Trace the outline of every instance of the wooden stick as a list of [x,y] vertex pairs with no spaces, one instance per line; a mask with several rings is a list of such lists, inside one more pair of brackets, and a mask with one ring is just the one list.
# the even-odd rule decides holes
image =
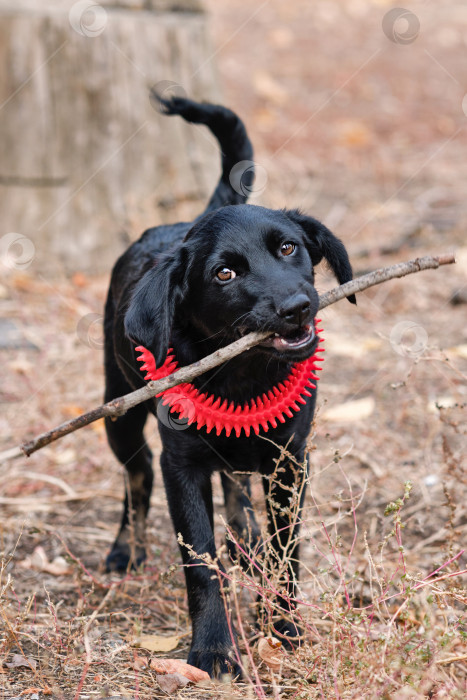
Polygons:
[[357,293],[371,287],[382,283],[390,279],[403,277],[427,269],[436,269],[442,265],[451,264],[455,263],[455,258],[454,254],[446,254],[438,256],[426,256],[409,261],[378,269],[372,272],[355,279],[328,292],[320,297],[320,301],[319,310],[338,301],[352,293]]
[[[148,382],[144,387],[109,402],[64,423],[24,443],[20,446],[0,453],[0,462],[26,455],[27,456],[68,434],[104,417],[116,418],[123,415],[131,408],[178,384],[192,381],[196,377],[214,368],[228,360],[250,349],[269,336],[269,332],[253,332],[186,367],[180,369],[171,375],[160,380]],[[336,288],[321,296],[319,306],[320,310],[352,294],[357,293],[393,278],[398,278],[427,269],[436,269],[442,265],[455,263],[455,257],[452,253],[439,256],[427,256],[373,271]]]

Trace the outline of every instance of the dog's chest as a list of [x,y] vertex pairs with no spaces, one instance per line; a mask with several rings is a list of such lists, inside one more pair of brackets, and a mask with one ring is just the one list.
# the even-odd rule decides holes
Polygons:
[[200,468],[212,471],[226,470],[232,472],[258,472],[262,474],[269,474],[274,470],[276,462],[281,455],[287,457],[286,452],[302,460],[303,445],[308,434],[313,414],[314,401],[310,401],[299,413],[275,429],[271,428],[267,431],[261,429],[259,435],[252,433],[247,437],[243,433],[239,438],[232,434],[227,438],[223,433],[217,436],[213,430],[208,434],[206,429],[198,429],[194,426],[189,426],[184,430],[178,431],[174,440],[174,432],[163,425],[159,425],[162,442],[170,452],[177,452],[182,461],[196,469]]

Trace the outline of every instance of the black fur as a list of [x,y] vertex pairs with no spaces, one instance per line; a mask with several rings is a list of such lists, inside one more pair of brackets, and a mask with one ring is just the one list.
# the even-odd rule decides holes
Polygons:
[[[133,348],[139,343],[152,351],[159,366],[164,361],[169,345],[174,348],[180,366],[188,365],[252,330],[269,330],[290,341],[299,336],[305,338],[300,347],[282,346],[279,340],[256,347],[194,381],[199,388],[241,404],[279,384],[289,374],[291,364],[311,356],[318,341],[309,330],[318,309],[318,296],[314,286],[314,268],[324,257],[341,284],[353,278],[351,267],[343,244],[321,223],[295,210],[273,210],[245,204],[246,196],[232,189],[229,173],[238,160],[252,160],[252,149],[241,120],[232,112],[222,107],[176,98],[161,102],[167,114],[178,114],[191,122],[206,124],[219,140],[222,153],[222,176],[205,212],[196,221],[149,229],[118,259],[113,272],[105,313],[106,401],[145,384]],[[290,538],[290,516],[280,509],[288,507],[291,487],[302,484],[306,469],[295,469],[288,459],[271,483],[279,446],[286,446],[299,464],[305,463],[305,442],[313,416],[316,392],[298,413],[266,434],[228,438],[191,427],[175,430],[162,418],[158,424],[163,445],[161,467],[174,529],[197,554],[215,555],[211,477],[213,471],[236,472],[256,471],[264,475],[272,544],[281,556],[289,540],[289,568],[283,583],[293,599],[298,570],[298,524]],[[127,492],[121,529],[107,561],[108,569],[124,569],[145,559],[144,528],[153,480],[152,457],[142,431],[149,411],[157,415],[156,401],[148,401],[114,421],[106,420],[109,444],[128,472]],[[215,675],[229,670],[236,674],[240,671],[218,584],[211,571],[181,545],[193,631],[189,662]],[[238,485],[224,474],[222,479],[229,521],[241,537],[249,528],[255,542],[259,531],[250,511],[248,478],[244,477]],[[298,629],[285,620],[277,624],[277,632],[294,637]],[[224,267],[235,271],[235,278],[220,281],[216,273]],[[285,615],[294,607],[282,597],[279,601]]]

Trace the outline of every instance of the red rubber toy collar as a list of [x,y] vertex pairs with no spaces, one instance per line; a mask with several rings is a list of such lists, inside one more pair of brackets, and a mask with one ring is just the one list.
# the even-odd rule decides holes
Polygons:
[[[314,355],[303,362],[295,363],[288,378],[266,394],[253,398],[242,406],[213,395],[201,392],[191,383],[180,384],[157,395],[162,398],[162,404],[170,406],[170,412],[179,414],[178,419],[187,419],[188,424],[196,423],[198,429],[205,426],[208,433],[214,428],[219,436],[223,429],[228,437],[234,431],[238,438],[243,430],[248,437],[252,428],[259,435],[260,426],[266,433],[270,426],[277,427],[277,421],[284,423],[287,417],[293,417],[293,411],[299,411],[301,406],[306,403],[305,397],[309,397],[319,378],[314,372],[322,369],[316,364],[324,360],[317,355],[324,352],[324,348],[317,348]],[[142,363],[140,371],[146,371],[145,380],[158,380],[171,374],[179,367],[172,348],[169,348],[165,363],[157,370],[152,352],[139,345],[135,350],[141,353],[136,359]],[[324,339],[320,336],[319,343],[323,343]],[[316,328],[316,333],[323,331]]]

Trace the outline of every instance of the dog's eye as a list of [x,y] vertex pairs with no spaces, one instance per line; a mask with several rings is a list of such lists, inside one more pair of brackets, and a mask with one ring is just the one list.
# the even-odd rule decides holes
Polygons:
[[292,254],[295,251],[296,247],[294,243],[290,242],[284,242],[281,246],[280,251],[283,256],[288,256]]
[[224,268],[220,268],[217,272],[216,275],[219,280],[225,282],[233,279],[237,276],[236,275],[235,271],[227,267],[222,267]]

